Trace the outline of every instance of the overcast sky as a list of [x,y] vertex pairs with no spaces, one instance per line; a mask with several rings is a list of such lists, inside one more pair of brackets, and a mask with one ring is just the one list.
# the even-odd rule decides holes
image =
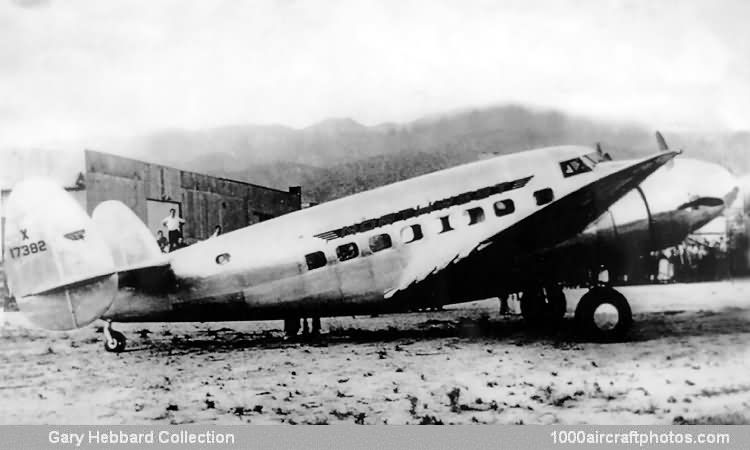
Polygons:
[[750,130],[750,1],[468,1],[344,0],[298,1],[20,0],[0,0],[0,146],[37,144],[98,136],[126,136],[171,127],[194,129],[232,124],[277,123],[300,127],[331,117],[349,117],[369,125],[390,121],[400,122],[454,109],[514,102],[554,108],[594,117],[641,122],[664,129]]

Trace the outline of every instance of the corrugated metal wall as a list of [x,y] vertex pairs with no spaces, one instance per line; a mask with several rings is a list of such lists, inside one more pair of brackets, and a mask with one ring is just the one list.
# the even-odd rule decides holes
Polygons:
[[86,150],[85,154],[86,168],[86,204],[89,214],[101,201],[113,199],[121,201],[131,208],[144,222],[148,224],[146,200],[158,200],[180,202],[185,223],[184,234],[188,242],[204,239],[210,235],[216,225],[221,225],[225,232],[234,230],[256,222],[261,218],[275,217],[301,208],[301,196],[299,190],[287,192],[241,182],[229,180],[130,159],[114,155]]

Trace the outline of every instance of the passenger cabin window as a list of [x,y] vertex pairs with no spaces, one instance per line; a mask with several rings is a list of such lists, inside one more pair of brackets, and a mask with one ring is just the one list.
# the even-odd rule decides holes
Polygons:
[[309,270],[313,270],[318,268],[323,267],[327,264],[327,260],[325,255],[322,251],[318,251],[307,255],[305,257],[308,269]]
[[513,200],[509,199],[504,199],[506,200],[501,200],[494,203],[494,209],[495,215],[499,217],[507,215],[513,213],[515,210],[515,206]]
[[392,242],[391,238],[389,234],[380,234],[371,237],[369,241],[369,247],[373,253],[392,247]]
[[450,224],[449,216],[442,216],[444,217],[440,217],[440,219],[442,228],[443,229],[439,232],[442,233],[453,230],[453,229]]
[[545,188],[534,192],[534,196],[536,200],[537,205],[541,206],[549,203],[554,200],[554,194],[551,188]]
[[422,239],[423,235],[421,227],[419,224],[415,224],[405,227],[401,231],[401,238],[403,243],[410,243]]
[[469,225],[473,225],[484,221],[485,217],[484,210],[480,207],[476,207],[467,210],[466,212],[469,217]]
[[339,246],[336,250],[337,256],[340,261],[344,261],[349,260],[355,258],[359,255],[359,251],[358,246],[354,243],[349,243]]
[[573,176],[578,174],[592,171],[593,170],[580,159],[582,158],[575,158],[567,161],[560,162],[560,166],[564,177],[568,177]]

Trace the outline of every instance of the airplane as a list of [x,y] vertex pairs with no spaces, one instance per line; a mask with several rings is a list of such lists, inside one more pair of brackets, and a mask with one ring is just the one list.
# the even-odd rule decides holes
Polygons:
[[[513,269],[516,262],[575,236],[620,199],[680,153],[670,150],[634,160],[610,161],[592,148],[581,146],[556,146],[510,154],[438,171],[304,209],[222,235],[163,255],[148,229],[128,207],[116,200],[99,203],[90,217],[66,192],[49,180],[34,178],[20,182],[11,192],[6,209],[7,282],[20,310],[33,324],[51,330],[68,330],[83,327],[99,319],[105,320],[105,350],[120,353],[126,346],[126,336],[112,328],[112,322],[224,321],[284,319],[287,333],[297,333],[300,317],[319,317],[408,311],[418,305],[442,305],[492,297],[502,290],[531,291],[552,282],[533,269],[520,278]],[[626,298],[610,286],[593,286],[579,303],[574,314],[581,334],[606,341],[624,338],[633,318]],[[546,316],[564,316],[565,298],[527,295],[521,304]],[[607,321],[598,320],[603,311]]]

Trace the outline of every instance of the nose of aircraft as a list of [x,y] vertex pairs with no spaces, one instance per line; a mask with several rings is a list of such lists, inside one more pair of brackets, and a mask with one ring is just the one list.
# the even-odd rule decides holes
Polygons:
[[719,213],[734,202],[739,193],[738,180],[724,167],[715,163],[687,158],[677,157],[671,167],[662,167],[643,183],[642,187],[648,198],[653,213],[681,210],[704,210]]

